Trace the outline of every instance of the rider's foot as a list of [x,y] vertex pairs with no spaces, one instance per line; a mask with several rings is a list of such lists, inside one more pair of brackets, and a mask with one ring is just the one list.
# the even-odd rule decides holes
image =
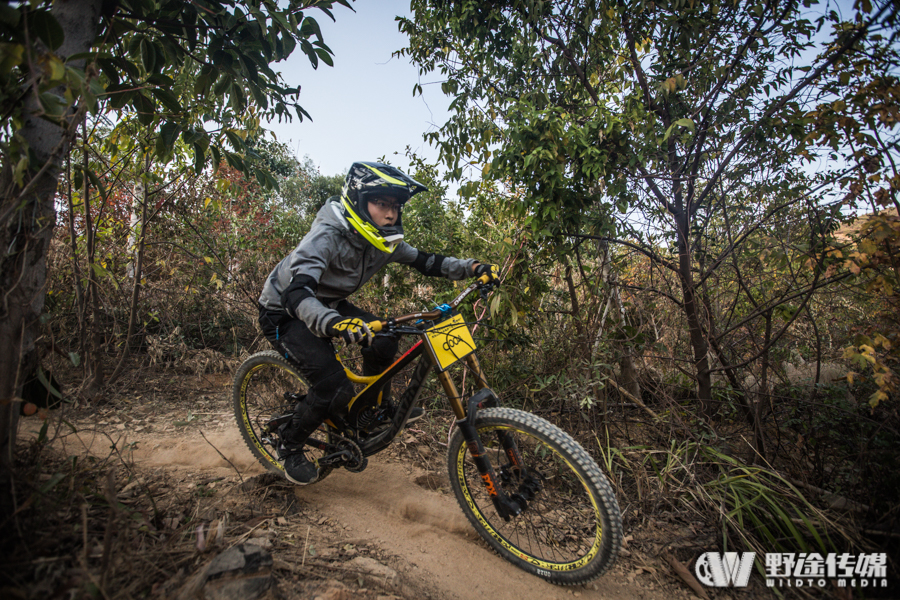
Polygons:
[[315,482],[318,478],[318,468],[315,462],[310,460],[301,449],[283,451],[282,455],[286,454],[284,465],[285,475],[288,480],[298,485],[307,485]]
[[[425,414],[424,409],[416,405],[412,410],[406,422],[405,427],[409,426],[413,423],[423,418]],[[397,407],[392,401],[388,400],[381,405],[386,406],[385,413],[388,419],[392,419],[396,413]]]
[[425,416],[425,412],[423,408],[417,406],[413,408],[406,422],[406,427],[410,426],[413,423],[421,419]]

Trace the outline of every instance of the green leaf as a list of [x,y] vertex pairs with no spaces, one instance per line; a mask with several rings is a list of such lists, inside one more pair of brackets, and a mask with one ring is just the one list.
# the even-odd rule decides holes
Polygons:
[[319,26],[313,17],[308,17],[303,20],[300,29],[300,36],[308,37],[311,35],[315,35],[320,41],[322,38],[322,34]]
[[61,118],[65,113],[69,105],[65,100],[56,94],[49,92],[44,92],[39,95],[41,105],[48,117],[55,118]]
[[54,387],[50,380],[47,377],[44,371],[41,367],[37,367],[37,377],[39,381],[49,393],[57,398],[62,399],[63,397],[60,391]]
[[104,184],[94,172],[94,171],[88,168],[87,173],[88,177],[92,185],[97,189],[98,189],[101,195],[104,199],[108,197],[106,188]]
[[315,52],[322,61],[329,66],[332,67],[334,66],[332,56],[325,50],[320,48],[316,48]]
[[182,112],[182,108],[177,97],[170,90],[159,88],[151,90],[152,95],[158,99],[164,106],[174,113],[178,113]]
[[187,129],[182,132],[182,138],[185,144],[201,144],[204,148],[209,146],[209,139],[208,134],[204,131],[198,131]]
[[221,77],[214,87],[214,93],[218,98],[224,95],[226,91],[230,88],[231,84],[231,78],[227,77]]
[[99,263],[94,263],[90,264],[94,273],[97,277],[106,278],[110,279],[113,283],[116,289],[120,289],[118,283],[111,273],[107,270]]
[[230,130],[225,130],[225,134],[232,146],[236,151],[243,151],[245,146],[243,140],[234,132]]
[[138,121],[145,126],[152,124],[156,111],[156,107],[152,101],[142,93],[137,92],[132,99],[132,103],[137,113]]
[[159,73],[154,73],[147,78],[147,82],[157,86],[161,86],[166,88],[170,88],[174,84],[174,80],[167,75]]
[[63,29],[53,15],[48,10],[40,10],[29,14],[28,22],[30,33],[39,38],[52,50],[56,50],[62,43],[65,37]]
[[109,105],[111,109],[119,110],[132,102],[134,96],[137,95],[136,92],[130,91],[125,91],[126,89],[130,90],[130,86],[120,85],[114,85],[112,86],[108,86],[106,90],[109,100]]
[[202,145],[198,143],[193,143],[194,155],[194,172],[198,175],[202,172],[205,165],[205,156],[206,146]]
[[45,483],[40,486],[39,490],[41,494],[45,494],[50,491],[66,477],[63,473],[57,472]]
[[662,141],[666,141],[671,135],[675,127],[679,126],[687,128],[693,133],[695,129],[694,123],[691,119],[683,118],[676,121],[670,125],[665,134]]
[[693,120],[687,118],[683,118],[676,121],[674,125],[680,126],[688,128],[691,132],[695,132],[695,126]]
[[0,76],[6,76],[13,68],[22,63],[24,55],[24,46],[21,44],[12,44],[4,43],[0,45]]
[[157,154],[161,155],[161,156],[169,154],[174,146],[180,132],[181,128],[179,124],[174,122],[165,122],[160,128],[160,133],[157,139]]
[[149,73],[153,73],[156,71],[157,57],[156,48],[152,41],[145,37],[140,40],[140,49],[141,59],[145,69]]
[[118,84],[120,80],[120,72],[119,67],[115,60],[104,58],[96,60],[102,72],[111,83]]

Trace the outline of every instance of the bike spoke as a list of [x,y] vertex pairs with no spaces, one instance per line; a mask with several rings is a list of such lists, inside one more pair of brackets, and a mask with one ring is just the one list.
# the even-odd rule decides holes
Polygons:
[[[577,475],[554,451],[539,440],[521,432],[511,432],[515,437],[528,472],[544,473],[544,479],[541,488],[521,514],[506,522],[496,514],[487,493],[480,484],[481,479],[472,461],[466,460],[466,477],[469,489],[484,516],[490,517],[490,526],[519,550],[537,559],[550,563],[566,564],[577,561],[589,553],[594,546],[599,517],[593,509],[590,497]],[[513,474],[513,470],[508,468],[509,477],[500,484],[508,494],[528,493],[529,489],[524,479]],[[497,442],[492,442],[488,456],[494,469],[498,474],[509,466],[507,456]],[[491,439],[491,432],[480,429],[481,439]]]

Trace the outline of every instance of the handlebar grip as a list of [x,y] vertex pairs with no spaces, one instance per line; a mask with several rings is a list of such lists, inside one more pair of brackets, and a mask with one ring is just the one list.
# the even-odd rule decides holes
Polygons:
[[383,322],[379,320],[376,320],[371,322],[367,323],[367,326],[372,333],[376,333],[380,332],[383,328]]
[[491,279],[489,275],[487,274],[483,274],[485,275],[480,276],[477,281],[482,284],[487,284]]

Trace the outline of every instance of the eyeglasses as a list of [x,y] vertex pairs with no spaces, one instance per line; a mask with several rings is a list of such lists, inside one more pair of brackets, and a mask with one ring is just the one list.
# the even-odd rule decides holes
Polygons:
[[401,204],[397,202],[387,200],[377,199],[368,201],[372,204],[378,207],[378,209],[384,211],[388,211],[392,210],[398,212],[399,212],[401,208]]

